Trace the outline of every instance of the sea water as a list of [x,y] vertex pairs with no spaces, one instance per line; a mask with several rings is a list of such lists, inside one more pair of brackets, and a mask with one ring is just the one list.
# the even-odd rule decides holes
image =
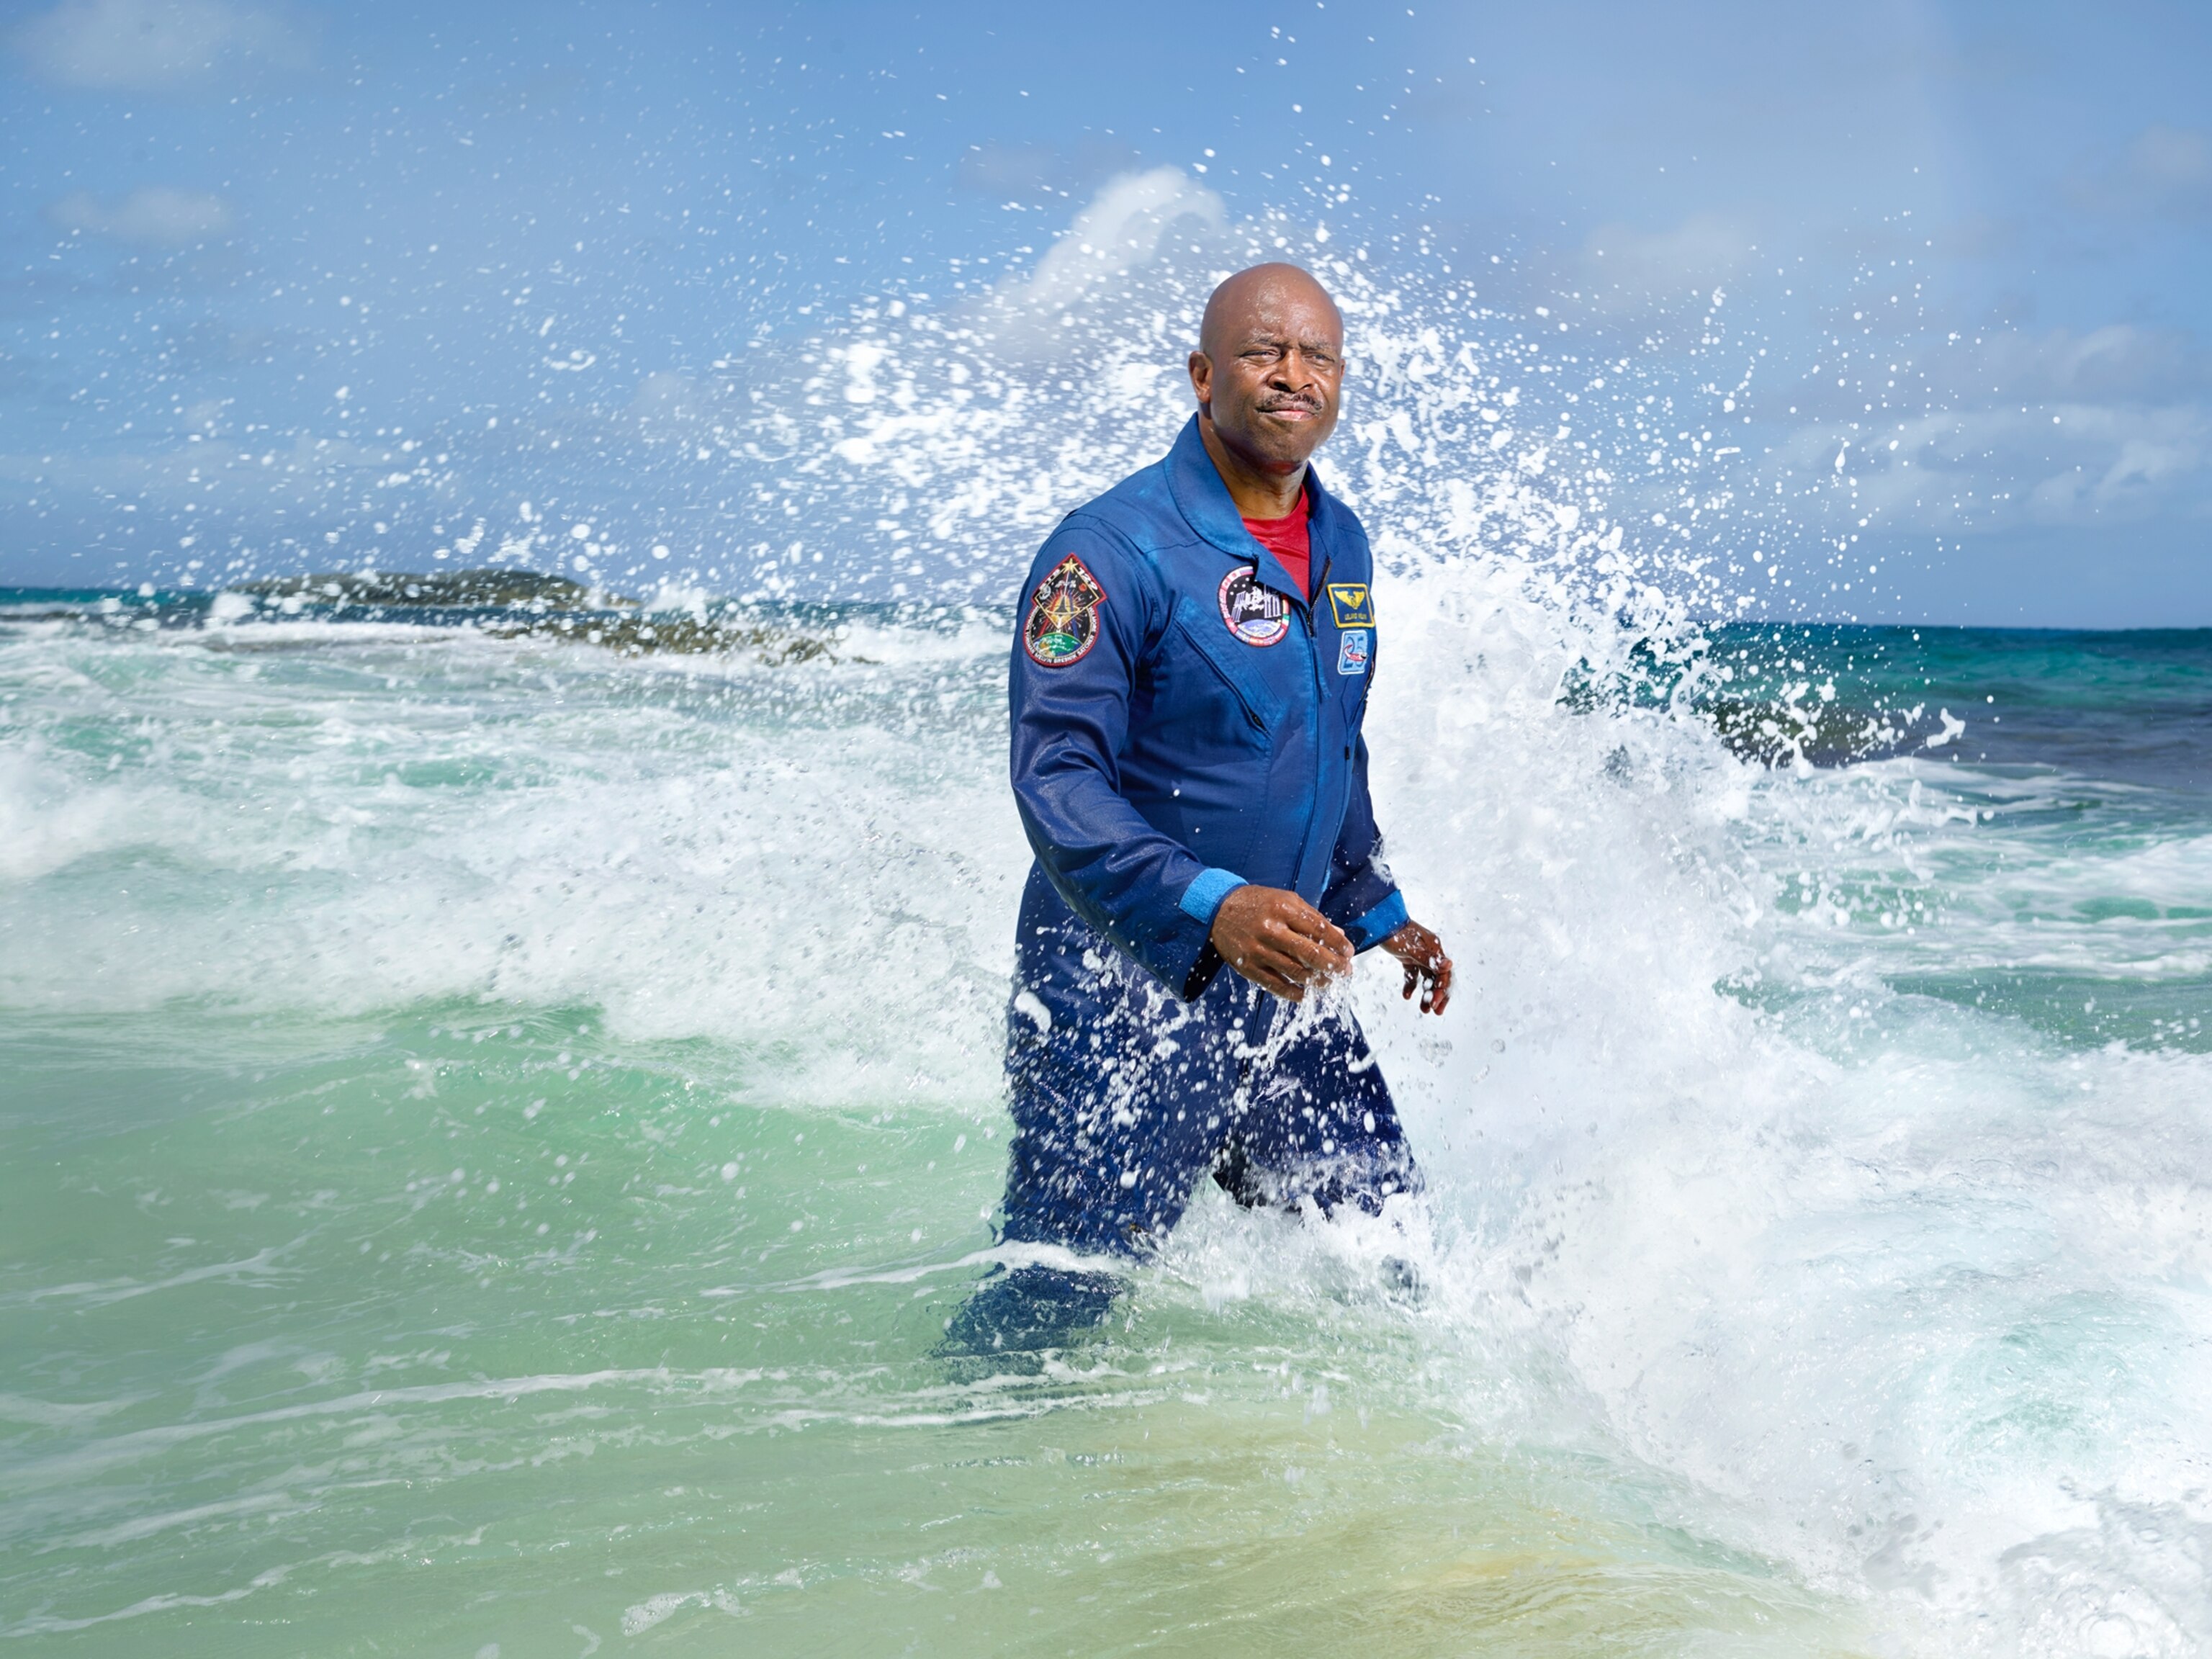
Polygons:
[[[1764,445],[1739,404],[1784,374],[1738,300],[1506,315],[1449,268],[1273,217],[1247,225],[1170,169],[1112,183],[1030,273],[957,307],[887,297],[596,430],[592,450],[714,526],[664,564],[575,505],[458,526],[413,568],[549,568],[648,601],[521,618],[324,596],[130,588],[0,599],[0,1632],[27,1654],[2195,1654],[2212,1645],[2209,951],[2212,951],[2211,635],[2031,635],[1757,623],[1865,591],[1854,526],[1942,460],[1890,401],[1797,447]],[[1008,1126],[1000,1062],[1024,846],[1005,784],[1005,667],[1022,568],[1059,513],[1162,452],[1187,411],[1174,376],[1215,270],[1287,253],[1324,274],[1352,324],[1348,416],[1323,461],[1376,538],[1373,787],[1396,874],[1459,962],[1449,1013],[1425,1020],[1371,957],[1349,985],[1429,1178],[1425,1206],[1385,1224],[1244,1213],[1209,1188],[1094,1336],[1035,1364],[949,1363],[933,1352],[994,1249]],[[548,484],[580,498],[598,475],[546,452]]]
[[[22,1653],[581,1655],[1211,1652],[2185,1655],[2212,1644],[2212,1242],[2211,822],[2203,718],[2212,639],[1735,626],[1699,634],[1700,697],[1594,695],[1590,655],[1501,568],[1473,562],[1382,577],[1374,787],[1400,879],[1460,963],[1449,1016],[1419,1018],[1373,957],[1351,985],[1430,1178],[1428,1212],[1401,1230],[1243,1212],[1210,1192],[1096,1335],[1036,1369],[951,1366],[931,1351],[990,1257],[1008,1127],[998,1063],[1024,845],[1003,782],[1006,612],[817,615],[828,654],[647,656],[416,620],[225,617],[201,598],[10,594],[0,655],[0,1629]],[[1729,747],[1721,700],[1911,730],[1853,758]]]

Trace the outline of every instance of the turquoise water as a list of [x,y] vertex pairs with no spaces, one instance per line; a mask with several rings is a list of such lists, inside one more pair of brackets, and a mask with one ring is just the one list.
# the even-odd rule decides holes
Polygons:
[[[989,1255],[1006,1131],[996,1059],[1023,848],[1003,787],[1003,635],[988,618],[845,617],[831,658],[639,657],[404,617],[223,621],[180,600],[8,595],[0,645],[0,1631],[24,1654],[1124,1653],[2190,1654],[2212,1645],[2209,1041],[2212,851],[2203,763],[2212,637],[1733,628],[1708,640],[1714,677],[1690,701],[1565,699],[1586,642],[1483,568],[1448,567],[1377,585],[1394,652],[1375,693],[1376,788],[1401,878],[1462,958],[1465,994],[1425,1029],[1371,963],[1352,987],[1432,1180],[1417,1237],[1251,1216],[1208,1198],[1097,1336],[1035,1375],[958,1372],[929,1351]],[[1695,707],[1788,707],[1796,697],[1899,735],[1749,764]],[[1425,1283],[1406,1294],[1381,1264],[1410,1252]]]

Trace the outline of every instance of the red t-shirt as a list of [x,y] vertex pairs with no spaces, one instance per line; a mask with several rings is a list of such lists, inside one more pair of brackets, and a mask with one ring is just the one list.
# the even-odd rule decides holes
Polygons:
[[1310,510],[1307,495],[1302,488],[1292,511],[1282,518],[1261,520],[1247,517],[1242,520],[1249,532],[1274,555],[1297,584],[1300,597],[1310,597]]

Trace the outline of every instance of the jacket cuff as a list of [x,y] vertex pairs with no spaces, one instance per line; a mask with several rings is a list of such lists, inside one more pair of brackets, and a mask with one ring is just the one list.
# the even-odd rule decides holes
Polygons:
[[1402,894],[1394,890],[1381,902],[1356,921],[1346,930],[1358,951],[1363,951],[1380,944],[1407,923],[1410,918]]
[[1209,929],[1220,905],[1226,895],[1237,886],[1246,884],[1244,878],[1224,868],[1206,867],[1188,885],[1177,904],[1184,914]]

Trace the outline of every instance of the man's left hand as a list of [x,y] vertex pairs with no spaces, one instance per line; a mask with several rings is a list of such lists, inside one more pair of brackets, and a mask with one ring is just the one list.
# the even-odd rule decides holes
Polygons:
[[1427,927],[1410,921],[1381,942],[1381,947],[1404,965],[1405,975],[1402,998],[1411,1000],[1419,988],[1421,991],[1419,1007],[1425,1012],[1442,1015],[1448,1003],[1454,967],[1438,937]]

